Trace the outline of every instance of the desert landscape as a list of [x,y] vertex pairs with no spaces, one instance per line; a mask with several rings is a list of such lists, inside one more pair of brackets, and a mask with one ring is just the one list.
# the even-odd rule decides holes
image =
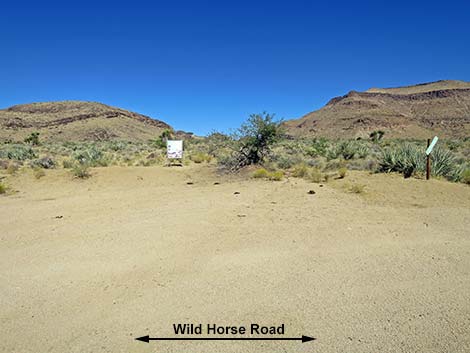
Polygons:
[[[74,181],[65,170],[53,170],[38,181],[30,171],[15,178],[11,187],[22,191],[1,199],[1,243],[2,352],[271,352],[275,351],[368,352],[468,352],[470,348],[470,241],[467,234],[470,224],[470,188],[466,185],[435,180],[404,179],[400,176],[354,172],[345,178],[322,184],[291,178],[279,182],[247,178],[243,176],[221,177],[207,164],[180,167],[121,167],[95,168],[90,179]],[[314,342],[265,342],[261,344],[248,342],[152,342],[148,345],[133,339],[145,335],[171,336],[173,322],[236,324],[259,322],[268,325],[286,324],[286,334],[293,336],[304,334],[317,338]],[[348,192],[347,182],[365,184],[367,192],[360,194]]]
[[[176,130],[163,121],[99,103],[72,101],[26,104],[0,110],[0,239],[2,352],[258,352],[435,352],[464,353],[470,351],[470,144],[469,84],[462,81],[440,81],[427,84],[355,93],[331,100],[325,108],[295,120],[282,121],[267,113],[253,114],[232,134],[216,132],[203,136]],[[139,342],[138,337],[175,337],[173,323],[285,326],[285,337],[313,337],[311,342],[259,341],[163,341]],[[184,140],[184,156],[174,162],[166,158],[167,142]],[[425,180],[427,138],[441,137],[430,155],[431,180]]]

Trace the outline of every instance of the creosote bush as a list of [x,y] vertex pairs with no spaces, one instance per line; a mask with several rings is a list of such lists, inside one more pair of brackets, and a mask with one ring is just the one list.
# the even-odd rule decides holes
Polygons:
[[7,188],[6,185],[0,182],[0,194],[5,194],[7,192]]
[[77,178],[84,179],[89,178],[91,175],[89,167],[87,164],[77,163],[72,167],[71,173],[72,171],[73,176]]
[[269,174],[269,173],[266,169],[262,168],[258,168],[260,169],[255,170],[252,175],[253,178],[267,178]]
[[284,177],[284,172],[280,170],[276,171],[274,171],[269,173],[268,175],[268,179],[274,181],[281,181]]
[[345,167],[341,168],[338,171],[339,178],[343,179],[343,177],[344,179],[347,173],[347,168],[343,168]]
[[470,168],[462,171],[461,176],[461,181],[466,184],[469,185],[470,185]]
[[349,187],[349,191],[352,193],[360,194],[364,193],[365,189],[366,186],[362,184],[353,184]]

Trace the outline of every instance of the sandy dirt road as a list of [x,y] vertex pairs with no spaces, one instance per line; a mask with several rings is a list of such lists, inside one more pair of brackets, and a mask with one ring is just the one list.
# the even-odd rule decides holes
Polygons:
[[[92,178],[84,181],[72,180],[66,171],[52,171],[38,181],[30,175],[17,176],[8,183],[20,192],[0,199],[0,351],[6,353],[71,352],[180,352],[194,353],[227,352],[288,353],[301,352],[438,352],[457,353],[470,351],[470,187],[440,181],[404,180],[398,176],[355,174],[320,187],[296,178],[277,182],[220,178],[207,167],[162,168],[111,168],[96,169]],[[287,336],[309,335],[318,338],[313,342],[138,342],[133,338],[149,334],[153,336],[173,336],[172,323],[215,323],[223,325],[285,324]],[[346,183],[366,183],[366,194],[345,193]],[[308,195],[308,189],[315,189],[316,195]]]

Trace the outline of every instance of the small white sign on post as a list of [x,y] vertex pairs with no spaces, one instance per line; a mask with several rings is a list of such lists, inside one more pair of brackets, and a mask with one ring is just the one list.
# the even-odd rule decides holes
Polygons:
[[426,155],[430,155],[430,154],[435,146],[438,140],[438,138],[439,137],[435,136],[426,150]]
[[183,157],[183,141],[181,140],[168,140],[167,143],[167,158],[170,159],[182,159]]

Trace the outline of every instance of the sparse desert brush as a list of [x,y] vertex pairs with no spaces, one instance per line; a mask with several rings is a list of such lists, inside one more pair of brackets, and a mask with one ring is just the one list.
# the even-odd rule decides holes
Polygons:
[[295,165],[292,172],[292,176],[302,178],[307,177],[309,173],[309,167],[304,163],[300,163],[296,165]]
[[6,185],[1,182],[0,183],[0,194],[5,194],[7,192],[7,188]]
[[36,168],[33,169],[33,174],[36,179],[39,179],[45,176],[46,175],[44,170],[41,168],[36,167]]
[[19,169],[19,164],[18,164],[14,162],[10,162],[6,170],[6,173],[12,175],[16,173]]
[[323,179],[323,175],[321,171],[319,169],[315,168],[311,168],[309,171],[308,175],[308,179],[313,182],[316,183],[320,183]]
[[75,159],[81,164],[87,164],[88,166],[95,167],[100,166],[104,167],[109,165],[109,159],[96,145],[92,145],[88,147],[80,150],[75,151],[73,155],[74,159]]
[[467,168],[466,170],[465,168],[461,174],[460,178],[461,182],[466,183],[464,184],[470,185],[470,168]]
[[278,171],[275,171],[268,173],[268,179],[274,181],[280,181],[282,180],[284,176],[284,172],[280,170],[276,170]]
[[12,160],[22,161],[35,158],[37,156],[31,146],[20,144],[9,144],[1,146],[0,151],[0,158],[6,158]]
[[72,167],[72,169],[71,171],[73,176],[77,178],[84,179],[89,178],[91,175],[89,166],[87,164],[77,163]]
[[69,169],[73,168],[74,164],[73,160],[69,159],[71,158],[67,158],[62,161],[63,168],[68,169]]
[[345,177],[347,174],[347,168],[343,167],[342,169],[341,167],[338,171],[339,178],[341,179],[345,178]]
[[334,160],[330,160],[326,163],[325,170],[333,171],[337,170],[346,166],[346,161],[341,159],[332,159]]
[[359,194],[361,194],[365,192],[365,188],[366,186],[362,184],[351,184],[349,188],[349,192]]
[[205,162],[209,162],[213,159],[212,158],[209,154],[200,152],[195,153],[190,155],[190,160],[197,164]]
[[264,168],[260,168],[256,170],[255,170],[252,175],[253,178],[267,178],[269,174],[269,172]]

